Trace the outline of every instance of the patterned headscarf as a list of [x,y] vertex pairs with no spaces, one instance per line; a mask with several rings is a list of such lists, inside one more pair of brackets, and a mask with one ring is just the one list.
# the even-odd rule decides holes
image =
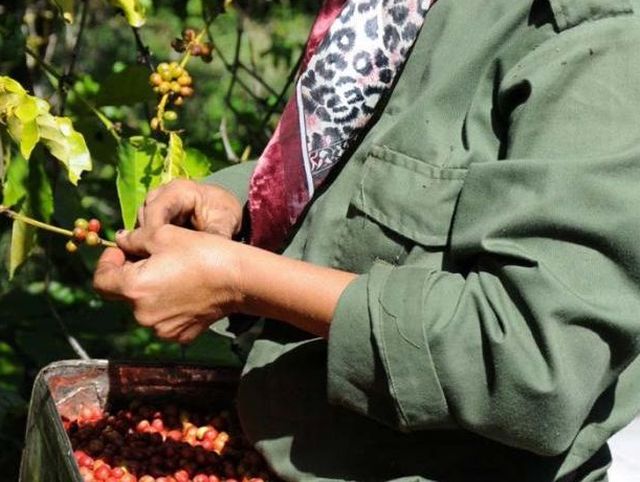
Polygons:
[[397,74],[403,65],[420,30],[427,12],[435,0],[325,0],[309,37],[294,95],[289,99],[276,130],[261,157],[250,181],[249,210],[251,221],[251,244],[275,251],[279,250],[293,226],[317,189],[334,167],[338,165],[375,113],[380,101],[390,90]]

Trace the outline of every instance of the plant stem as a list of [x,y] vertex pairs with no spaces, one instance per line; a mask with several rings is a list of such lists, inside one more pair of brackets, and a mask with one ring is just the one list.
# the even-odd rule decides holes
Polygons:
[[[81,4],[80,23],[79,29],[71,55],[71,57],[67,71],[64,77],[68,80],[68,84],[71,84],[71,80],[74,75],[74,71],[79,53],[84,32],[88,16],[88,0],[83,0]],[[67,82],[59,82],[60,101],[59,112],[62,117],[65,110],[67,98]]]
[[[51,232],[71,238],[75,237],[73,231],[57,227],[34,219],[11,210],[5,206],[0,204],[0,214],[3,214],[15,220],[20,221],[38,228]],[[116,243],[100,238],[99,237],[100,244],[107,247],[117,247]]]

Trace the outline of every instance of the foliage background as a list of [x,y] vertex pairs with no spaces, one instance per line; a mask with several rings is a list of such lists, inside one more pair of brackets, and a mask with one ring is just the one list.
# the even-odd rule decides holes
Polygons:
[[[195,360],[221,365],[238,363],[226,342],[208,333],[186,348],[156,340],[151,332],[136,325],[126,306],[101,300],[91,289],[91,276],[98,252],[84,249],[72,256],[64,251],[65,239],[40,232],[36,249],[10,282],[4,260],[0,267],[0,480],[16,480],[32,381],[42,367],[55,360],[78,357],[68,342],[71,336],[78,341],[91,357],[116,359]],[[211,171],[222,168],[239,156],[257,157],[267,141],[289,92],[291,79],[318,3],[299,0],[242,0],[214,21],[210,29],[216,48],[213,63],[191,62],[188,69],[195,80],[196,96],[187,102],[179,118],[185,145],[206,155]],[[155,97],[146,81],[150,72],[140,65],[132,28],[102,0],[88,0],[87,22],[74,70],[74,89],[92,101],[126,135],[150,135],[147,117],[153,110]],[[67,71],[80,22],[66,26],[53,3],[46,0],[19,1],[0,3],[0,75],[10,75],[35,94],[50,101],[54,111],[60,108],[60,96],[42,69],[25,54],[26,45],[59,72]],[[54,164],[43,160],[46,171],[53,184],[53,224],[70,227],[76,217],[96,217],[104,221],[106,238],[122,226],[115,183],[116,145],[96,118],[70,91],[65,111],[87,140],[94,164],[93,171],[84,174],[77,189],[66,182]],[[178,58],[169,45],[185,26],[199,28],[203,25],[202,11],[224,0],[146,0],[147,22],[139,32],[144,43],[149,47],[154,63]],[[12,221],[0,218],[0,259],[7,259]],[[221,127],[224,122],[229,146],[225,149]]]

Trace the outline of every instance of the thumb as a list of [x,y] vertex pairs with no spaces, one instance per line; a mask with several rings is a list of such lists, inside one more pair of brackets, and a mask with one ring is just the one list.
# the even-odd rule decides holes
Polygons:
[[128,257],[145,258],[151,254],[151,237],[155,230],[150,228],[139,228],[132,231],[122,230],[117,233],[115,239],[118,246]]

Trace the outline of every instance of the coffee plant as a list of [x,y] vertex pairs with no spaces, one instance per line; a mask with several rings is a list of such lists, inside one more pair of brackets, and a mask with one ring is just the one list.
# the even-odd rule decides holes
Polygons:
[[32,379],[41,367],[56,359],[80,357],[205,360],[215,364],[236,364],[227,342],[206,335],[188,348],[156,340],[151,333],[135,324],[125,306],[99,299],[90,287],[96,259],[118,229],[135,227],[137,210],[150,190],[175,178],[200,179],[223,167],[257,157],[270,137],[288,95],[317,3],[292,0],[20,0],[0,3],[0,329],[0,445],[0,469],[5,474],[16,474],[25,416]]

